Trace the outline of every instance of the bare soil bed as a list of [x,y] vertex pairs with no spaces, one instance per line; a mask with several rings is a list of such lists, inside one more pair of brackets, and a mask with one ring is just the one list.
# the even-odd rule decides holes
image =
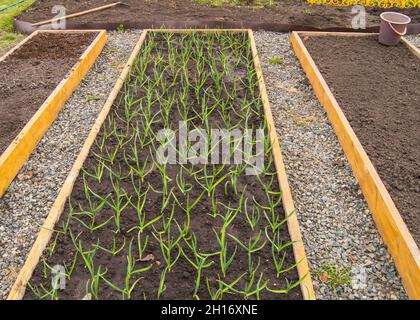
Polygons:
[[[179,22],[179,28],[186,21],[203,21],[203,27],[206,21],[227,22],[231,21],[240,22],[262,22],[267,23],[267,27],[277,24],[288,24],[321,28],[344,27],[349,28],[353,17],[350,7],[343,7],[310,5],[305,1],[274,1],[275,5],[262,7],[256,5],[256,1],[245,1],[243,6],[229,6],[215,7],[193,0],[174,0],[160,1],[138,0],[123,0],[129,6],[120,6],[72,19],[68,21],[81,24],[88,23],[120,23],[129,24],[135,22],[160,22],[164,21]],[[54,0],[40,0],[35,3],[22,15],[18,19],[31,22],[37,22],[54,17],[51,12],[52,7],[58,3]],[[98,0],[84,1],[64,0],[59,3],[67,8],[67,14],[73,13],[115,2],[114,0]],[[367,26],[377,25],[379,21],[379,13],[385,9],[367,8]],[[413,22],[420,22],[420,14],[418,9],[392,10],[405,13],[412,17]]]
[[351,37],[326,36],[322,37],[304,37],[304,43],[329,86],[385,185],[416,242],[420,245],[420,129],[419,125],[420,117],[420,60],[403,44],[393,47],[381,46],[377,40],[377,36],[367,37]]
[[31,39],[0,63],[0,154],[4,151],[32,117],[61,81],[65,77],[97,35],[96,33],[50,34],[40,34]]
[[[268,144],[265,149],[264,174],[257,176],[247,175],[242,171],[246,166],[234,164],[175,164],[159,165],[156,161],[156,133],[163,128],[178,129],[179,121],[186,120],[189,131],[195,127],[214,128],[263,128],[267,132],[247,33],[174,35],[150,32],[142,49],[93,146],[80,174],[48,248],[36,269],[24,299],[52,298],[67,299],[80,299],[90,293],[93,299],[186,299],[197,298],[302,299],[294,260],[271,151]],[[66,290],[52,290],[51,285],[52,266],[65,265],[66,275]],[[253,248],[250,253],[239,242]],[[281,264],[279,269],[275,267],[274,259]]]

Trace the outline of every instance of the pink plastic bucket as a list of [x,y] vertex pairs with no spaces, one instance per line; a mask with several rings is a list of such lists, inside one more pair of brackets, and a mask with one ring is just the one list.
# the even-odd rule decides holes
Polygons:
[[407,25],[411,22],[411,18],[403,14],[394,12],[385,12],[380,15],[381,19],[379,39],[379,43],[390,46],[398,44],[400,38],[406,34],[407,30]]

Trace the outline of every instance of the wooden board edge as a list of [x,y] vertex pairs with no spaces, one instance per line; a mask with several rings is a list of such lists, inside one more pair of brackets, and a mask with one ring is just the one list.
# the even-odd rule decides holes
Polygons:
[[[97,36],[83,53],[67,75],[56,87],[16,137],[0,156],[0,199],[4,194],[9,186],[27,160],[55,119],[67,100],[88,72],[101,52],[107,41],[107,31],[101,30]],[[42,33],[42,30],[36,34]]]
[[40,29],[35,32],[50,33],[71,33],[69,34],[76,33],[99,33],[107,30],[102,29],[55,29],[45,29],[47,30]]
[[202,29],[204,28],[196,29],[171,29],[161,28],[157,28],[155,29],[145,29],[150,32],[151,32],[178,33],[203,32],[201,33],[215,33],[219,32],[244,33],[248,31],[248,29]]
[[43,224],[32,248],[9,293],[7,300],[21,300],[24,296],[27,284],[31,277],[33,272],[41,257],[52,235],[55,224],[59,219],[63,211],[67,200],[71,193],[73,186],[94,142],[98,133],[110,110],[114,101],[123,85],[126,78],[137,56],[146,37],[147,31],[143,31],[126,64],[123,69],[94,124],[78,156],[59,193],[48,215]]
[[302,279],[301,286],[302,295],[305,300],[315,300],[316,298],[305,250],[294,203],[290,188],[278,138],[266,89],[261,66],[255,41],[252,30],[248,30],[255,67],[258,80],[259,89],[264,109],[265,115],[269,128],[273,154],[279,183],[283,197],[283,206],[286,216],[290,216],[287,222],[289,234],[293,242],[293,250],[296,263],[298,263],[297,268],[299,278]]
[[291,33],[296,33],[300,36],[339,36],[358,37],[362,37],[376,35],[380,35],[377,33],[371,33],[351,32],[338,32],[318,31],[294,31]]
[[405,289],[411,299],[420,299],[420,251],[402,218],[384,185],[340,107],[301,39],[300,35],[310,36],[312,32],[292,32],[291,39],[292,46],[313,88],[315,93],[325,110],[355,175],[358,181],[378,229],[392,257],[400,275]]

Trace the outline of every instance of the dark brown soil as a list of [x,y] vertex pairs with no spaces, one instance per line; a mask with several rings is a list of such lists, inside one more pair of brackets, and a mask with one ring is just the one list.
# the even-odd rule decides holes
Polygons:
[[0,63],[0,155],[6,149],[57,86],[75,64],[96,36],[96,33],[77,33],[75,34],[40,34],[27,42],[4,61]]
[[[105,278],[121,288],[126,274],[129,243],[133,244],[132,251],[136,268],[152,265],[151,269],[129,280],[131,285],[137,277],[144,277],[133,290],[132,299],[156,299],[160,278],[167,266],[163,257],[159,243],[153,235],[163,230],[162,220],[158,220],[139,233],[143,243],[148,236],[149,241],[140,259],[138,248],[138,232],[135,228],[139,226],[138,212],[144,216],[146,222],[151,221],[163,212],[165,220],[169,218],[173,207],[174,213],[170,229],[172,237],[178,238],[181,229],[188,225],[185,213],[171,195],[168,207],[163,209],[163,178],[155,165],[142,182],[138,174],[130,170],[128,164],[135,166],[132,157],[137,154],[141,165],[145,164],[146,172],[152,167],[155,154],[148,146],[142,147],[138,140],[130,140],[117,151],[114,163],[105,162],[113,170],[121,173],[120,178],[112,177],[106,168],[100,181],[85,174],[78,177],[69,202],[74,210],[71,216],[68,204],[57,226],[58,230],[69,220],[69,225],[64,234],[57,234],[57,241],[52,254],[46,252],[43,259],[50,267],[59,264],[69,266],[77,254],[70,233],[80,242],[84,250],[93,250],[97,243],[106,248],[111,248],[115,239],[118,247],[126,243],[122,251],[114,256],[99,248],[94,255],[94,269],[105,273]],[[186,76],[183,72],[179,73],[168,68],[168,45],[161,34],[149,35],[125,87],[128,91],[118,96],[84,165],[84,172],[93,173],[98,167],[100,157],[107,158],[105,150],[114,150],[118,144],[116,136],[106,134],[114,129],[123,136],[128,137],[133,133],[121,119],[127,119],[126,111],[135,112],[146,108],[148,98],[152,98],[152,113],[157,116],[153,122],[152,128],[155,133],[164,127],[160,104],[156,101],[165,101],[169,94],[176,96],[170,112],[170,128],[176,129],[181,118],[179,110],[180,96]],[[196,236],[199,253],[213,253],[219,250],[215,232],[221,232],[222,221],[220,216],[212,217],[213,208],[211,199],[194,177],[203,178],[202,173],[190,174],[178,164],[168,164],[169,187],[184,206],[188,196],[191,203],[203,195],[191,212],[191,223],[188,234]],[[227,231],[245,243],[254,238],[261,232],[260,245],[267,240],[266,233],[273,237],[272,231],[263,212],[253,232],[244,215],[245,206],[249,211],[254,207],[253,198],[261,204],[268,205],[268,198],[256,176],[241,174],[237,182],[238,194],[227,180],[217,186],[214,192],[216,201],[238,209],[242,192],[246,200]],[[223,81],[225,86],[221,93],[222,99],[228,101],[235,82],[238,89],[238,96],[252,102],[251,107],[255,112],[250,116],[247,127],[256,129],[263,123],[263,113],[258,88],[255,83],[245,88],[240,79],[246,79],[247,64],[252,58],[247,35],[236,35],[237,43],[246,45],[239,50],[243,59],[230,74],[236,81],[226,75]],[[198,296],[202,299],[210,299],[206,286],[206,278],[214,293],[217,288],[217,277],[229,284],[243,273],[247,274],[233,287],[242,290],[250,279],[248,271],[248,256],[243,248],[239,247],[225,278],[222,276],[219,255],[209,257],[207,261],[214,263],[203,270]],[[160,299],[192,299],[197,272],[182,254],[172,269],[166,273],[166,288]],[[89,196],[95,207],[101,201],[93,194],[117,200],[112,184],[118,182],[131,201],[121,215],[121,230],[116,232],[115,213],[107,201],[95,215],[95,226],[111,219],[105,226],[91,232],[79,222],[90,223],[91,219],[82,214],[74,215],[89,208]],[[263,282],[269,280],[269,288],[284,288],[286,278],[292,283],[299,278],[294,267],[277,278],[272,260],[271,245],[267,242],[263,249],[252,254],[252,262]],[[91,277],[79,253],[73,272],[64,289],[58,293],[59,299],[81,299],[86,293],[86,286]],[[219,57],[219,49],[232,53],[221,40],[205,46],[209,50],[198,55],[194,46],[187,67],[190,81],[196,81],[196,61],[207,61],[210,54]],[[212,78],[208,78],[198,95],[188,85],[189,124],[202,127],[201,119],[192,116],[201,110],[201,99],[206,91],[215,89]],[[41,283],[47,288],[51,288],[51,271],[40,261],[30,282],[32,286],[40,289]],[[157,99],[164,91],[158,84],[148,96],[147,91],[161,73],[155,73],[153,64],[161,52],[163,54],[162,83],[174,84],[161,100]],[[271,151],[267,150],[265,163],[270,173],[259,175],[264,184],[273,181],[271,191],[279,190],[272,159]],[[261,299],[302,299],[301,292],[298,285],[287,294],[278,294],[263,290]],[[230,122],[244,128],[244,119],[240,117],[242,103],[236,99],[229,108]],[[122,295],[100,279],[98,299],[121,299]],[[210,128],[224,128],[219,104],[217,110],[209,116]],[[293,251],[289,245],[277,257],[285,255],[284,269],[294,265]],[[134,190],[133,180],[142,193],[148,192],[143,208],[139,212],[135,206],[140,198]],[[276,232],[284,245],[290,240],[286,222]],[[177,35],[171,41],[178,52],[183,52],[186,40]],[[182,175],[191,187],[186,193],[181,193],[176,175]],[[235,164],[227,164],[224,168],[220,165],[214,166],[222,171],[214,177],[218,179],[234,168]],[[275,216],[283,220],[284,214],[281,201],[273,206]],[[193,260],[192,251],[182,239],[178,245]],[[236,243],[231,237],[227,237],[229,257],[233,254]],[[141,126],[144,120],[142,114],[135,114],[131,124]],[[146,71],[144,78],[136,78],[137,70],[141,70],[147,60]],[[224,298],[241,299],[244,295],[225,293]],[[219,204],[216,209],[219,214],[225,215],[228,209]],[[25,299],[38,298],[28,288]],[[180,251],[176,246],[172,251],[173,260]],[[196,164],[193,171],[202,170],[204,165]],[[148,134],[146,142],[154,141],[153,134]],[[139,98],[138,103],[128,106],[128,102]],[[100,141],[106,141],[101,152]],[[209,164],[206,168],[212,173],[213,167]],[[169,236],[163,232],[166,244]],[[223,70],[219,61],[216,69]],[[205,75],[210,71],[207,62]],[[214,101],[209,101],[208,106],[212,106]],[[271,195],[276,199],[280,199],[278,195]],[[53,248],[54,241],[48,247]],[[256,287],[256,279],[252,287]],[[250,299],[257,298],[253,294]]]
[[[303,0],[293,1],[275,1],[275,6],[258,7],[254,5],[255,1],[248,1],[249,5],[236,7],[232,6],[214,7],[205,4],[201,4],[194,0],[168,0],[164,1],[156,0],[124,0],[131,7],[121,6],[68,20],[69,22],[82,23],[97,23],[105,21],[109,23],[126,23],[142,21],[177,21],[181,22],[188,21],[216,21],[263,22],[270,23],[300,25],[319,28],[338,27],[350,28],[352,19],[351,7],[343,7],[312,5]],[[40,0],[31,6],[19,19],[32,22],[36,22],[48,19],[54,16],[51,12],[51,7],[58,3],[54,0]],[[69,14],[115,2],[114,0],[96,0],[86,1],[64,0],[59,2],[66,7]],[[385,9],[367,8],[367,26],[379,24],[379,14]],[[392,10],[402,12],[410,15],[414,22],[420,22],[420,13],[418,9],[408,9],[404,10],[394,9]]]
[[420,244],[420,96],[420,60],[402,44],[395,47],[387,47],[379,44],[376,37],[310,37],[304,40],[309,51],[329,86],[376,169],[418,245]]

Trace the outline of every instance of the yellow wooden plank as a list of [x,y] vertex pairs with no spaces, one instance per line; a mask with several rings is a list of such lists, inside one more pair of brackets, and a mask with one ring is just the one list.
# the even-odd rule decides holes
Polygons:
[[[104,47],[107,39],[106,31],[100,31],[95,39],[92,43],[85,51],[79,60],[73,68],[71,73],[67,78],[63,79],[25,126],[0,157],[0,197],[2,197],[10,184],[35,148],[38,143],[50,126],[67,100],[87,73]],[[26,40],[11,51],[14,51],[23,45],[27,40]],[[45,31],[38,31],[35,36]],[[63,33],[68,31],[59,31]],[[84,31],[78,31],[79,33]]]
[[297,269],[300,279],[303,279],[301,286],[302,293],[305,300],[315,300],[316,298],[309,269],[308,263],[301,234],[296,211],[290,189],[284,164],[280,146],[276,132],[276,130],[266,89],[261,66],[255,41],[252,30],[248,30],[251,43],[252,52],[254,59],[254,63],[259,84],[259,90],[260,92],[265,114],[269,128],[270,139],[279,183],[283,196],[283,207],[286,215],[290,215],[290,217],[287,221],[289,233],[292,241],[294,241],[293,248],[295,261],[298,262]]
[[[377,227],[395,263],[409,297],[413,299],[420,299],[420,251],[384,185],[341,109],[323,77],[303,43],[301,36],[311,36],[312,32],[293,32],[291,38],[292,45],[312,86],[319,100],[324,107],[355,175],[370,209]],[[312,33],[316,36],[329,35],[336,33]]]
[[145,31],[151,32],[155,32],[176,33],[189,33],[193,32],[212,33],[226,33],[224,32],[233,33],[243,33],[247,32],[248,29],[202,29],[204,28],[196,29],[172,29],[158,28],[156,29],[145,29]]
[[363,37],[367,36],[378,35],[378,33],[370,33],[350,32],[336,32],[316,31],[299,31],[298,33],[301,37],[308,36],[336,36],[355,37]]

